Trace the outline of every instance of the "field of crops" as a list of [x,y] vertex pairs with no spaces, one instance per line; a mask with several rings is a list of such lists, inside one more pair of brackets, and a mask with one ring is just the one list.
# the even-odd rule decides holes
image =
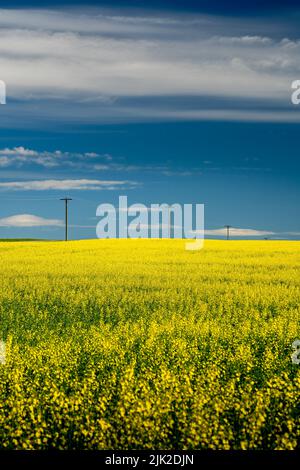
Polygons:
[[288,449],[300,448],[300,366],[291,362],[292,342],[300,336],[300,242],[268,241],[206,241],[203,251],[185,251],[183,240],[95,240],[74,242],[48,242],[0,243],[1,280],[0,301],[0,337],[6,341],[6,362],[0,366],[0,448],[37,449]]

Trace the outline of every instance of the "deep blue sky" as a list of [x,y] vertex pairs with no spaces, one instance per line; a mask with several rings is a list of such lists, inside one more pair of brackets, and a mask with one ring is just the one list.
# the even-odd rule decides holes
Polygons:
[[[192,27],[185,30],[170,25],[168,30],[136,29],[131,18],[129,30],[95,31],[96,39],[124,41],[133,37],[144,47],[145,41],[151,41],[150,49],[145,49],[145,61],[150,60],[146,74],[142,72],[132,88],[126,61],[114,68],[117,81],[121,75],[128,84],[118,97],[119,81],[114,89],[114,75],[106,79],[113,85],[103,83],[99,90],[93,82],[93,72],[85,72],[84,79],[72,89],[62,81],[68,70],[60,68],[59,58],[55,60],[58,82],[52,78],[43,89],[45,78],[38,79],[44,56],[51,61],[53,54],[35,33],[30,37],[30,51],[23,51],[17,29],[22,29],[22,13],[5,23],[11,38],[18,37],[15,50],[0,50],[4,62],[1,66],[7,86],[8,95],[7,106],[0,106],[0,159],[1,183],[12,183],[12,187],[1,187],[0,237],[28,237],[61,238],[64,229],[56,226],[32,227],[4,226],[8,218],[27,214],[47,220],[63,218],[63,207],[58,198],[68,195],[74,199],[70,206],[71,236],[75,238],[95,238],[96,206],[102,202],[117,203],[119,194],[127,194],[131,203],[205,203],[205,223],[208,230],[218,229],[227,223],[237,228],[255,230],[272,232],[271,238],[300,238],[299,205],[300,198],[299,161],[300,110],[290,104],[290,79],[300,79],[300,64],[293,52],[294,42],[284,46],[283,40],[295,41],[298,37],[295,24],[299,14],[297,2],[257,2],[203,1],[152,1],[149,13],[149,1],[88,2],[90,6],[102,6],[97,13],[111,16],[173,18],[177,21],[190,21]],[[223,90],[209,90],[209,78],[202,83],[201,67],[199,75],[199,91],[189,77],[202,54],[191,50],[187,72],[187,84],[181,88],[184,78],[167,85],[174,76],[173,64],[179,60],[184,64],[185,52],[180,52],[181,44],[188,54],[195,37],[197,41],[207,40],[217,61],[216,85],[223,86],[228,63],[232,65],[238,83],[231,89],[229,79]],[[15,182],[82,180],[124,181],[120,188],[99,191],[82,189],[16,190]],[[48,41],[62,40],[65,11],[75,15],[90,14],[87,4],[79,1],[23,2],[1,2],[1,8],[8,7],[18,13],[19,8],[61,8],[62,27]],[[24,54],[29,65],[25,67],[28,83],[9,82],[15,62]],[[45,26],[43,17],[36,17],[31,24],[29,19],[24,18],[24,28],[48,35],[53,25]],[[153,78],[154,87],[144,85],[148,75],[167,60],[168,64],[161,84],[158,76]],[[58,149],[61,153],[59,164],[49,165],[35,163],[35,158],[53,160]],[[142,54],[138,48],[133,60],[129,45],[128,60],[136,65]],[[80,21],[75,40],[82,40],[85,19]],[[200,19],[208,15],[214,19],[202,28]],[[161,59],[160,48],[151,48],[156,40],[166,49]],[[39,66],[33,66],[31,59],[37,57],[35,46],[39,47]],[[81,67],[88,67],[93,59],[92,54],[87,62],[80,56]],[[255,75],[266,82],[257,88]],[[207,76],[215,68],[213,54]],[[273,78],[269,90],[266,74]],[[66,19],[66,32],[70,33],[70,23]],[[73,44],[63,42],[67,52]],[[77,63],[76,45],[72,64]],[[208,59],[206,55],[202,65],[205,69]],[[221,41],[220,52],[214,41]],[[140,86],[142,91],[137,94],[134,88]],[[109,46],[113,54],[119,53]],[[280,56],[277,62],[276,47]],[[157,54],[154,64],[152,54]],[[272,53],[272,63],[267,62]],[[10,63],[4,60],[8,54]],[[243,41],[242,47],[235,45]]]
[[38,8],[69,5],[74,6],[93,5],[110,7],[132,7],[145,9],[146,8],[156,9],[179,10],[184,11],[188,10],[193,11],[208,12],[216,14],[227,14],[236,15],[241,13],[253,15],[261,15],[266,11],[272,14],[278,11],[298,8],[300,3],[296,0],[244,0],[240,3],[233,0],[152,0],[150,3],[143,0],[119,0],[113,1],[89,0],[87,3],[80,0],[59,0],[43,1],[33,0],[7,1],[3,0],[0,6],[13,8],[22,7],[34,7]]

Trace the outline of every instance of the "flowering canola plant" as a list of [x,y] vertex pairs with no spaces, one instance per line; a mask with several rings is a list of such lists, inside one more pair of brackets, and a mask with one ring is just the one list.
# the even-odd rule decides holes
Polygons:
[[13,449],[295,449],[300,447],[300,366],[291,362],[291,343],[300,336],[300,242],[270,241],[205,241],[204,250],[185,251],[185,240],[153,240],[129,239],[62,242],[0,242],[1,279],[0,302],[0,339],[5,342],[5,360],[0,363],[0,448]]

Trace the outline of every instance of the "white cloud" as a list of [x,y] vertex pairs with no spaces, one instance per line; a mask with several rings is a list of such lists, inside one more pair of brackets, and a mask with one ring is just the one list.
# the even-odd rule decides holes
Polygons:
[[79,153],[73,152],[64,152],[59,150],[53,151],[38,151],[21,147],[8,148],[0,149],[0,168],[7,168],[13,166],[18,168],[27,165],[37,165],[48,169],[55,168],[65,168],[77,170],[98,171],[123,172],[130,173],[128,172],[158,173],[165,176],[190,176],[202,173],[198,168],[192,168],[188,170],[179,167],[171,168],[166,165],[138,165],[128,164],[123,161],[125,159],[115,159],[107,153],[103,154],[92,152]]
[[40,30],[29,31],[8,29],[0,33],[0,65],[3,79],[7,84],[14,97],[24,98],[43,97],[69,97],[75,100],[91,95],[109,96],[182,95],[188,94],[239,97],[273,97],[277,99],[286,95],[287,88],[296,75],[300,45],[290,49],[280,43],[253,42],[240,40],[228,41],[228,38],[188,38],[184,40],[154,38],[145,40],[142,33],[136,38],[125,38],[83,35],[77,32],[60,33]]
[[61,166],[68,166],[81,168],[89,162],[92,162],[96,159],[106,162],[109,162],[112,158],[110,155],[106,154],[101,155],[94,152],[79,153],[73,152],[63,152],[59,150],[53,151],[37,151],[20,146],[18,147],[0,149],[0,167],[7,167],[13,165],[18,166],[22,166],[26,164],[35,164],[47,168],[51,168]]
[[[270,231],[260,230],[251,229],[247,228],[246,229],[230,227],[230,236],[235,237],[251,237],[268,236],[275,235],[275,233]],[[227,229],[225,228],[218,228],[220,229],[209,230],[205,230],[205,234],[207,235],[226,236],[227,234]]]
[[0,150],[0,155],[4,155],[23,156],[35,156],[39,154],[35,151],[29,149],[25,149],[25,148],[21,146],[19,147],[15,147],[11,149],[7,148],[3,149]]
[[20,214],[0,219],[0,227],[33,227],[54,226],[63,226],[63,221],[56,219],[49,219],[29,214]]
[[[259,230],[248,228],[240,228],[230,227],[230,236],[233,237],[252,237],[269,236],[276,235],[276,232],[269,231],[263,230]],[[216,236],[227,236],[227,230],[224,226],[223,228],[216,229],[194,230],[191,232],[194,234],[200,234]]]
[[[295,105],[291,111],[285,110],[278,110],[274,111],[270,110],[259,110],[237,109],[233,110],[229,109],[208,109],[210,108],[202,109],[183,110],[177,109],[172,110],[159,107],[156,109],[148,109],[144,107],[135,109],[135,119],[146,121],[158,119],[161,121],[173,121],[180,120],[197,121],[202,120],[209,121],[222,120],[220,121],[267,122],[279,122],[300,123],[300,113]],[[130,108],[127,108],[128,116],[130,116]],[[134,119],[129,117],[129,121]],[[112,122],[114,118],[112,114]],[[127,112],[123,110],[124,114]]]
[[[103,119],[103,104],[107,109],[107,117],[139,119],[144,117],[133,109],[117,102],[119,98],[154,96],[182,96],[186,95],[256,99],[289,105],[290,83],[300,74],[300,40],[290,40],[283,37],[275,38],[262,34],[263,27],[258,25],[259,35],[255,30],[255,24],[246,24],[239,19],[223,19],[198,15],[184,17],[148,16],[123,14],[118,16],[97,10],[72,12],[63,9],[59,11],[39,10],[1,10],[0,21],[0,59],[1,78],[7,83],[9,96],[29,101],[23,109],[35,98],[51,100],[66,99],[71,107],[65,106],[65,113],[56,117],[60,119],[84,114],[88,106],[95,107],[93,114],[87,113],[90,119]],[[262,117],[267,121],[277,114],[277,120],[286,119],[285,115],[270,112]],[[160,118],[154,110],[146,107],[143,112],[153,118]],[[188,115],[177,113],[176,109],[171,113],[175,119],[189,119]],[[202,119],[206,112],[199,108],[194,115],[194,119]],[[35,111],[42,116],[47,116],[49,108],[45,106]],[[235,115],[236,110],[229,110],[228,119]],[[219,119],[218,115],[210,113],[210,118]],[[260,113],[252,114],[253,120]],[[79,104],[74,113],[75,103]]]
[[74,180],[70,179],[66,180],[58,180],[51,179],[47,180],[20,181],[10,182],[0,182],[0,189],[5,190],[17,190],[22,191],[33,190],[37,191],[52,190],[113,190],[119,188],[125,188],[129,189],[136,186],[138,183],[127,181],[101,180],[96,180],[84,179]]

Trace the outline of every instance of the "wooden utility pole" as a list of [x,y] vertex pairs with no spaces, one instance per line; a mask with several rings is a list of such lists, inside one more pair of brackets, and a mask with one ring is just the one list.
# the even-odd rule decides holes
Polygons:
[[69,198],[65,197],[67,198],[62,198],[59,200],[65,201],[65,241],[68,241],[68,202],[72,200],[73,199]]
[[228,225],[223,226],[227,229],[227,240],[229,240],[230,233],[230,229],[231,227],[232,226]]

